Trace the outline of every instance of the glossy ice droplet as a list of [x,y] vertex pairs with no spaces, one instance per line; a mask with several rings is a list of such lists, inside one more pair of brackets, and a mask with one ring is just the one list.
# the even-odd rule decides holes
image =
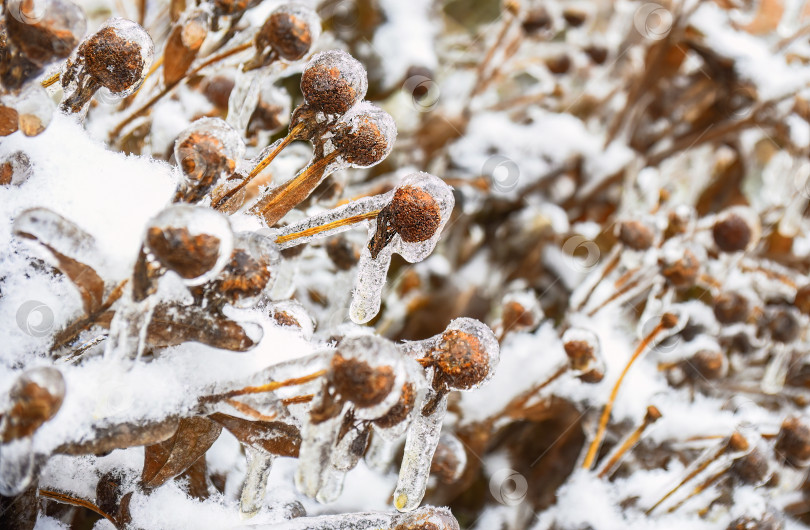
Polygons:
[[426,490],[430,467],[439,439],[443,420],[447,409],[447,395],[437,396],[436,392],[430,388],[425,396],[423,404],[438,398],[438,402],[429,414],[419,413],[413,420],[407,434],[403,458],[394,497],[394,505],[397,510],[403,512],[408,512],[417,508],[421,502]]
[[197,202],[204,198],[209,191],[223,179],[233,174],[240,160],[244,157],[245,146],[239,134],[225,122],[218,118],[201,118],[193,123],[179,135],[175,143],[174,150],[175,159],[182,176],[182,182],[174,202]]
[[234,86],[230,94],[228,102],[228,107],[227,122],[234,129],[243,133],[246,129],[252,115],[255,110],[259,100],[261,91],[261,86],[266,78],[264,72],[257,70],[252,70],[247,72],[238,71],[234,82]]
[[[305,422],[301,431],[302,439],[295,478],[296,486],[300,492],[312,498],[316,497],[325,476],[331,466],[331,447],[338,433],[343,420],[342,413],[335,416],[315,422],[311,420]],[[324,406],[325,400],[329,399],[323,390],[313,403],[315,408]]]
[[[439,223],[433,234],[429,238],[419,241],[406,241],[402,234],[397,234],[392,242],[394,246],[394,251],[411,263],[422,261],[432,253],[440,237],[444,227],[450,218],[455,204],[455,199],[451,187],[437,177],[424,172],[410,174],[403,178],[398,185],[396,189],[405,189],[410,188],[423,191],[435,201],[439,216]],[[420,239],[416,237],[410,239]]]
[[[383,249],[376,258],[372,258],[370,251],[366,245],[362,250],[357,269],[357,276],[355,280],[350,308],[350,317],[353,322],[360,324],[366,323],[373,319],[379,311],[383,287],[385,284],[393,249],[389,246]],[[369,223],[369,238],[373,237],[377,225],[376,220]]]
[[165,209],[149,221],[144,245],[160,263],[168,269],[178,273],[187,285],[199,285],[215,278],[229,260],[233,249],[234,237],[227,217],[208,208],[179,204]]
[[301,77],[301,91],[308,105],[317,111],[329,115],[341,115],[345,113],[365,97],[368,86],[367,73],[362,64],[347,53],[341,50],[330,50],[316,54],[307,64]]
[[432,460],[432,470],[439,474],[441,481],[447,483],[451,483],[459,479],[466,466],[467,460],[467,454],[463,444],[459,438],[452,434],[448,433],[443,433],[440,437],[436,451]]
[[[500,347],[496,337],[489,327],[476,319],[463,317],[452,320],[446,331],[440,336],[438,345],[432,352],[434,358],[439,356],[439,367],[445,358],[448,363],[454,360],[455,348],[461,348],[462,352],[470,369],[476,372],[468,377],[464,374],[457,378],[463,386],[455,386],[459,390],[474,390],[486,384],[493,376],[499,363]],[[471,359],[481,366],[477,366],[465,356],[468,349],[472,349]]]

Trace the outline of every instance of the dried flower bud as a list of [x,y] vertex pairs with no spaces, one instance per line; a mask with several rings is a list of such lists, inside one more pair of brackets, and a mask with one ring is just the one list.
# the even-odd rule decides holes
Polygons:
[[537,326],[543,315],[543,313],[533,293],[520,292],[518,293],[511,293],[504,297],[502,309],[501,324],[504,332],[511,331],[521,331],[531,329]]
[[734,292],[730,293],[724,293],[715,297],[713,310],[716,318],[721,324],[729,324],[746,321],[750,313],[750,305],[747,298],[737,293]]
[[715,243],[722,252],[735,252],[744,251],[755,243],[759,237],[759,220],[747,208],[735,207],[719,215],[712,228],[712,232]]
[[695,254],[690,249],[685,249],[680,258],[670,261],[662,259],[660,263],[664,277],[674,286],[681,288],[688,287],[694,285],[699,273],[700,267],[700,262]]
[[361,103],[352,108],[351,112],[347,112],[334,127],[334,136],[331,140],[345,162],[354,167],[371,167],[385,159],[391,151],[396,137],[396,126],[391,116],[381,109],[369,103]]
[[[255,41],[257,56],[261,55],[267,57],[267,50],[271,50],[280,58],[287,61],[298,61],[307,55],[320,34],[320,21],[316,13],[305,6],[297,4],[286,4],[275,9],[266,20],[256,36]],[[266,59],[261,62],[267,65]]]
[[700,350],[687,360],[681,364],[688,377],[695,378],[699,377],[709,380],[713,380],[721,378],[725,376],[728,370],[728,362],[723,352],[714,350]]
[[626,246],[634,250],[646,250],[650,248],[654,241],[654,232],[647,226],[639,221],[632,220],[621,222],[618,227],[618,239]]
[[46,64],[68,57],[79,42],[86,29],[86,22],[83,11],[75,4],[68,0],[10,0],[5,3],[5,27],[10,45],[6,51],[6,62],[8,66],[2,74],[3,83],[10,89],[18,89],[26,81],[38,75]]
[[18,112],[12,107],[0,105],[0,136],[7,136],[17,131],[19,127],[18,124]]
[[333,115],[341,115],[345,113],[354,105],[365,97],[368,84],[366,71],[362,64],[347,53],[339,50],[332,50],[316,54],[306,66],[301,79],[301,91],[307,103],[318,111]]
[[767,481],[770,476],[770,468],[768,460],[762,452],[756,448],[734,461],[731,467],[732,474],[742,483],[752,485],[759,485]]
[[448,433],[441,435],[434,454],[431,464],[430,473],[437,476],[442,483],[449,484],[454,482],[459,479],[465,468],[467,463],[466,452],[462,443],[457,437]]
[[184,180],[175,195],[174,202],[199,202],[222,178],[232,175],[239,160],[244,154],[244,144],[236,131],[219,118],[203,118],[196,121],[177,138],[174,150],[175,158],[183,174]]
[[195,9],[187,14],[177,23],[173,26],[167,39],[163,57],[163,76],[165,85],[171,85],[180,81],[186,73],[196,57],[207,36],[210,24],[208,11],[204,9]]
[[129,20],[113,17],[94,34],[84,40],[69,60],[61,81],[66,94],[62,107],[65,111],[76,112],[81,110],[98,89],[103,88],[116,97],[124,97],[133,93],[140,85],[153,60],[154,48],[151,38],[141,26]]
[[390,366],[372,366],[366,362],[352,358],[344,358],[338,351],[332,359],[329,379],[334,386],[338,394],[351,401],[358,407],[367,408],[381,403],[389,394],[393,388],[395,377],[393,370]]
[[590,383],[597,383],[603,379],[605,370],[605,364],[601,354],[601,347],[597,336],[591,331],[581,328],[569,328],[563,335],[562,339],[564,350],[569,360],[570,367],[583,382]]
[[810,460],[810,428],[803,421],[796,417],[788,417],[782,424],[777,437],[775,445],[775,451],[777,458],[794,467],[800,468],[805,466]]
[[5,443],[32,435],[41,425],[53,417],[61,407],[65,392],[65,384],[62,375],[57,369],[50,367],[40,367],[25,371],[17,380],[9,392],[10,408],[4,415],[0,421],[0,442]]
[[776,341],[784,343],[788,343],[792,342],[798,338],[801,331],[801,327],[795,314],[791,311],[787,309],[777,309],[768,313],[762,321],[766,326],[771,337]]
[[164,210],[151,220],[148,226],[144,242],[145,250],[149,251],[162,266],[177,273],[189,285],[199,285],[215,277],[230,259],[232,251],[234,238],[227,217],[212,210],[185,205],[175,205]]

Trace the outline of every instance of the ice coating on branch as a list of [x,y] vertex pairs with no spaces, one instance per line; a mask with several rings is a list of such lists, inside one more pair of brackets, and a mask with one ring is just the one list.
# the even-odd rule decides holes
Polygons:
[[383,338],[372,336],[360,336],[343,339],[332,358],[318,398],[314,402],[303,428],[296,482],[301,492],[326,502],[336,499],[342,488],[342,473],[356,465],[362,455],[359,445],[365,448],[367,426],[353,432],[352,422],[356,420],[373,419],[381,416],[398,402],[406,371],[400,369],[404,359],[393,344]]
[[215,278],[221,271],[230,258],[234,244],[234,237],[227,217],[211,209],[180,204],[168,207],[151,219],[148,225],[144,242],[146,248],[164,267],[179,274],[187,286],[199,285]]
[[423,403],[438,400],[428,415],[423,412],[415,416],[408,431],[396,489],[394,493],[394,505],[397,510],[404,512],[412,511],[418,507],[425,493],[431,464],[440,436],[443,420],[447,410],[447,395],[441,395],[430,388],[424,398]]
[[376,512],[354,513],[308,517],[301,517],[288,521],[270,525],[253,526],[257,530],[458,530],[459,526],[449,509],[426,506],[407,514]]
[[[278,244],[281,249],[288,248],[335,235],[353,228],[354,224],[345,222],[359,216],[363,216],[382,209],[390,200],[392,193],[382,195],[362,198],[352,201],[345,205],[310,216],[298,222],[291,223],[273,232],[276,238],[280,240]],[[326,226],[331,224],[336,224],[331,228],[313,233],[313,229]]]
[[329,115],[341,115],[345,113],[365,97],[368,87],[367,73],[363,65],[349,54],[341,50],[330,50],[316,54],[307,64],[301,77],[301,91],[307,104],[317,111]]
[[208,286],[215,295],[224,297],[228,302],[237,307],[252,307],[261,299],[267,296],[272,287],[274,278],[272,270],[280,261],[281,257],[277,247],[272,240],[254,232],[241,232],[234,235],[234,248],[230,259],[216,279]]
[[82,110],[93,95],[99,90],[102,98],[115,99],[122,98],[132,94],[139,88],[152,64],[154,56],[154,45],[148,33],[137,23],[121,18],[111,18],[97,32],[84,40],[79,46],[69,60],[62,78],[62,84],[66,95],[62,105],[63,111],[78,112]]
[[392,253],[396,252],[412,263],[422,261],[432,253],[451,214],[455,203],[452,188],[437,177],[420,171],[404,177],[395,190],[386,195],[389,199],[387,205],[381,209],[376,219],[369,223],[369,243],[363,250],[359,261],[357,276],[353,292],[350,313],[352,320],[357,323],[366,323],[378,313],[381,301],[381,292],[386,280]]
[[174,148],[174,156],[182,176],[182,183],[176,194],[175,202],[199,202],[222,179],[232,174],[245,153],[245,145],[240,135],[233,128],[220,118],[201,118],[193,123],[177,138]]

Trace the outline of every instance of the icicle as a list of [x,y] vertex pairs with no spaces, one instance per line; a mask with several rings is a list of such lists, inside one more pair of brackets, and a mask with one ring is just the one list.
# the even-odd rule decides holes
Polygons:
[[254,517],[260,510],[264,503],[264,500],[268,478],[270,473],[275,456],[261,449],[250,446],[246,446],[245,450],[247,459],[247,472],[240,499],[240,513],[243,519]]

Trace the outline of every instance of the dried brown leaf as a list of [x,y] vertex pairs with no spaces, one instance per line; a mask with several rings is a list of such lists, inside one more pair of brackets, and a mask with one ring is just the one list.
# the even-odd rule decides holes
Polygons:
[[208,498],[210,494],[208,489],[207,476],[207,466],[205,458],[200,458],[182,474],[178,476],[176,480],[183,480],[187,481],[187,492],[192,497],[200,500],[204,500]]
[[301,435],[298,427],[279,421],[251,421],[222,413],[216,413],[208,416],[231,432],[242,444],[261,449],[271,454],[281,456],[298,457],[301,441]]
[[199,342],[214,347],[234,351],[245,351],[253,347],[256,343],[250,337],[245,329],[238,323],[221,314],[214,314],[197,306],[163,305],[156,308],[148,329],[148,343],[154,347],[164,347],[181,344],[190,341]]
[[170,479],[184,472],[198,460],[213,444],[220,435],[222,427],[218,424],[204,417],[182,418],[175,435],[163,442],[145,447],[145,461],[142,476],[142,481],[145,487],[150,488],[158,487]]
[[56,261],[57,268],[71,280],[77,288],[82,298],[85,314],[92,314],[102,305],[104,294],[104,282],[94,269],[71,256],[96,251],[94,238],[69,220],[46,208],[35,208],[22,212],[14,222],[14,234],[20,237],[35,241],[50,253]]

